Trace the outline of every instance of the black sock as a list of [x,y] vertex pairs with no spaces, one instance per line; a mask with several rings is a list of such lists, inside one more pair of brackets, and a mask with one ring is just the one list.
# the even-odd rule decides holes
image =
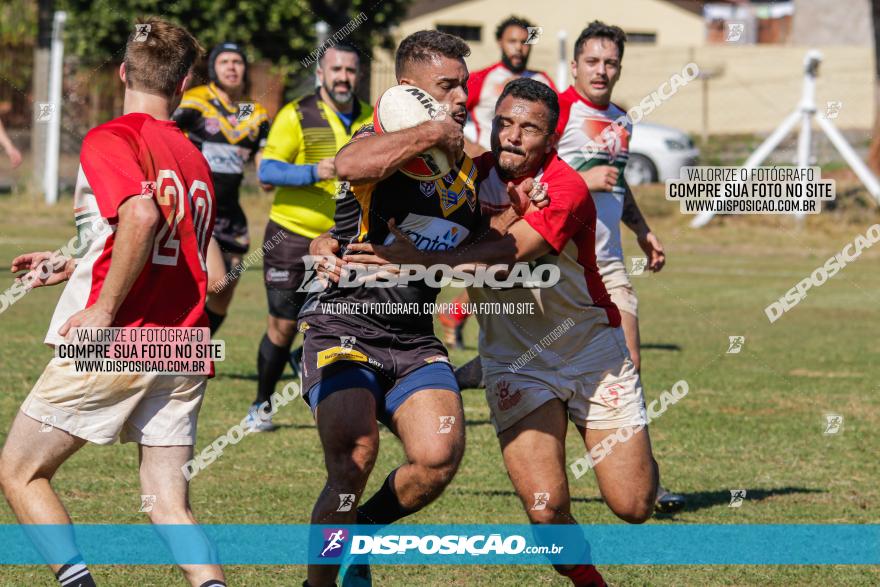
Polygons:
[[357,508],[357,524],[370,525],[385,525],[390,524],[414,512],[404,509],[400,503],[392,487],[393,471],[385,480],[381,488],[365,503]]
[[455,369],[455,377],[460,389],[481,388],[485,388],[485,384],[483,381],[483,372],[480,357],[478,356],[473,359],[459,368]]
[[209,319],[209,323],[210,333],[213,335],[219,328],[222,324],[225,319],[226,315],[218,314],[209,309],[206,304],[205,311]]
[[261,405],[265,402],[269,401],[278,381],[279,381],[287,363],[289,355],[289,345],[285,347],[277,346],[272,343],[267,334],[264,334],[260,344],[257,363],[258,373],[258,385],[256,405]]
[[207,581],[200,585],[200,587],[227,587],[226,583],[220,580],[211,579]]
[[97,587],[86,565],[81,557],[76,557],[63,566],[55,575],[60,585],[67,587]]

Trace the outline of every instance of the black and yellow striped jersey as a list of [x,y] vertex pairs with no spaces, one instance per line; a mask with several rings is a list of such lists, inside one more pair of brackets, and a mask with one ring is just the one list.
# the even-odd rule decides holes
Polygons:
[[[347,246],[354,242],[389,244],[394,238],[387,225],[389,220],[394,219],[396,226],[409,237],[419,250],[444,250],[458,247],[472,234],[476,235],[483,225],[477,195],[480,183],[488,172],[494,160],[489,155],[473,160],[465,154],[459,165],[442,178],[430,181],[418,181],[398,171],[378,182],[346,187],[343,198],[337,201],[334,227],[331,234],[340,242],[341,254],[345,254]],[[343,287],[332,285],[324,291],[311,294],[301,314],[320,313],[324,303],[349,303],[364,308],[372,304],[418,304],[419,309],[434,302],[440,290],[417,280],[405,286],[383,287]],[[418,314],[361,314],[348,318],[393,332],[416,333],[433,333],[432,314],[419,312]],[[373,134],[374,130],[371,123],[354,134],[352,142]]]
[[[220,190],[225,186],[234,184],[236,191],[243,175],[244,164],[265,146],[270,129],[268,114],[265,108],[257,102],[244,100],[234,104],[227,103],[219,95],[213,82],[185,92],[179,106],[172,117],[189,138],[202,152],[208,163]],[[217,181],[218,173],[226,176]]]

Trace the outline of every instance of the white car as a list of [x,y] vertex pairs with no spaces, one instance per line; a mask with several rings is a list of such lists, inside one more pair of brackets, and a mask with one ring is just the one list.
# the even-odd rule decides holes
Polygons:
[[628,185],[637,185],[646,183],[663,182],[668,179],[678,179],[681,167],[696,165],[700,152],[687,134],[671,127],[645,122],[635,125],[629,147],[629,157],[624,173]]

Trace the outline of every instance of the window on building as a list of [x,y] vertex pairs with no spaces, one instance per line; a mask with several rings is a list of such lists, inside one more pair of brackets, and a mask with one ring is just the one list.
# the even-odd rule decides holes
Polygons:
[[438,31],[457,36],[466,41],[470,41],[481,42],[482,26],[458,25],[438,24],[436,27]]
[[626,35],[627,39],[627,43],[634,43],[655,44],[657,40],[657,36],[656,33],[637,32],[627,32]]

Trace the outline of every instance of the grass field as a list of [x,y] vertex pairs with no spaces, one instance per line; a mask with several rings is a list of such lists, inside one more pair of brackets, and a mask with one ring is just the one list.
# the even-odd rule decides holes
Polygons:
[[[799,230],[787,217],[730,218],[695,232],[656,186],[639,190],[638,198],[668,250],[669,263],[660,275],[632,278],[640,297],[643,349],[643,379],[649,400],[681,378],[689,381],[691,393],[652,426],[652,437],[666,486],[687,495],[689,507],[678,516],[652,519],[651,524],[816,523],[880,523],[880,431],[880,347],[877,340],[880,247],[868,251],[772,325],[763,314],[767,306],[879,218],[875,207],[846,208],[811,219]],[[305,406],[295,401],[277,415],[280,431],[246,437],[193,481],[192,496],[195,511],[203,523],[305,523],[323,480],[323,464],[311,416]],[[525,523],[525,517],[508,481],[481,391],[464,391],[468,447],[459,473],[440,501],[410,519],[414,523]],[[219,337],[226,341],[228,357],[210,386],[199,420],[199,450],[243,417],[255,391],[255,354],[265,323],[266,305],[259,267],[247,271]],[[60,470],[54,483],[76,523],[142,523],[134,445],[85,448]],[[880,570],[866,567],[690,566],[614,566],[601,569],[613,585],[880,585]],[[0,315],[0,436],[4,437],[12,418],[52,353],[41,344],[59,289],[33,291]],[[19,252],[60,248],[73,235],[70,199],[51,210],[20,196],[0,200],[0,264],[5,265]],[[375,585],[567,585],[548,567],[388,567],[374,567]],[[179,571],[170,567],[104,567],[92,568],[99,585],[183,585]],[[300,585],[304,577],[303,567],[227,567],[229,585]],[[572,483],[575,516],[583,523],[617,523],[599,498],[594,478],[589,474]],[[51,575],[42,567],[0,567],[0,585],[52,585]],[[368,494],[402,458],[401,446],[383,429],[381,453]],[[245,197],[254,240],[262,238],[269,197],[253,193]],[[824,412],[844,414],[844,431],[836,435],[823,435]],[[476,323],[470,323],[467,332],[471,350],[451,354],[457,364],[475,354]],[[730,488],[747,488],[747,501],[738,509],[728,507]],[[741,354],[726,354],[729,335],[746,336]],[[573,433],[568,438],[569,461],[584,454]],[[623,246],[628,255],[641,255],[628,233]],[[0,507],[0,523],[15,522],[5,502]],[[11,277],[2,278],[0,289],[11,285]]]

